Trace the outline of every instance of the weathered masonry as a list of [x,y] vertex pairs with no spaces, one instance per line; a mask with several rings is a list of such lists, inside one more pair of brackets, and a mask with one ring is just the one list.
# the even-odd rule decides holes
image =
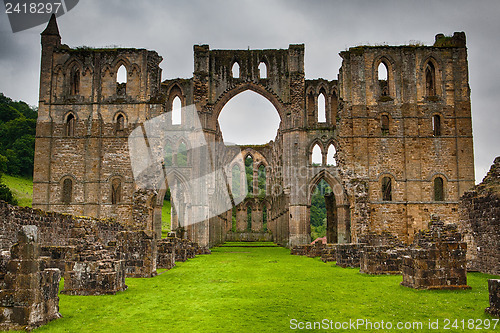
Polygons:
[[[62,43],[56,21],[53,17],[42,35],[41,76],[35,159],[33,206],[44,210],[99,217],[113,217],[131,229],[148,229],[160,233],[162,204],[167,186],[158,186],[158,190],[143,190],[134,180],[127,143],[130,133],[151,119],[172,111],[171,124],[182,128],[191,124],[179,107],[194,105],[208,146],[224,142],[217,118],[226,103],[240,92],[251,90],[268,99],[274,106],[281,120],[275,140],[265,145],[241,147],[243,159],[250,158],[252,163],[238,164],[232,154],[218,154],[215,149],[206,160],[190,144],[189,138],[180,136],[164,145],[165,163],[177,167],[172,176],[179,185],[199,175],[201,161],[210,161],[215,167],[224,169],[234,197],[239,197],[246,167],[254,171],[249,195],[234,209],[185,227],[189,238],[204,246],[212,246],[225,240],[229,231],[262,233],[265,226],[275,242],[288,246],[308,243],[310,239],[310,219],[311,193],[323,178],[334,191],[328,198],[327,239],[332,243],[356,242],[366,232],[390,232],[407,242],[411,241],[415,232],[426,227],[431,214],[436,214],[446,221],[458,220],[458,198],[474,185],[474,174],[470,95],[465,33],[459,32],[450,37],[438,33],[434,45],[358,46],[339,53],[343,60],[337,80],[305,79],[304,45],[290,45],[288,49],[266,50],[211,50],[208,45],[194,45],[194,73],[191,79],[171,79],[161,82],[160,56],[155,51],[127,48],[72,48]],[[222,189],[211,181],[204,192],[191,193],[188,188],[183,191],[183,200],[172,212],[173,228],[180,227],[177,216],[188,220],[194,209],[205,212],[213,211],[212,203]],[[203,206],[192,207],[193,198],[207,198]],[[321,151],[322,161],[313,163],[312,150]],[[116,80],[120,71],[126,72],[126,80]],[[237,224],[231,225],[233,213]]]

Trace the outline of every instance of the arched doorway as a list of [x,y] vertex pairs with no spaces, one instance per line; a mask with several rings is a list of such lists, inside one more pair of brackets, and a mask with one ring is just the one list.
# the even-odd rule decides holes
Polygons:
[[[327,171],[323,170],[312,179],[310,184],[309,199],[309,230],[311,230],[311,237],[319,238],[326,237],[328,243],[346,243],[350,242],[350,216],[349,207],[344,189],[340,182]],[[318,221],[318,217],[323,220]]]

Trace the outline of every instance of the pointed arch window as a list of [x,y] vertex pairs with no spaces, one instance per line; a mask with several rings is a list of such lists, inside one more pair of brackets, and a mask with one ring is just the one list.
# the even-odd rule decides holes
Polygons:
[[126,94],[127,74],[127,71],[125,66],[122,64],[118,69],[116,78],[117,82],[117,95],[118,95],[122,96]]
[[441,117],[438,115],[434,115],[432,118],[432,124],[433,132],[433,136],[438,137],[436,136],[441,136]]
[[182,107],[181,98],[180,100],[179,96],[175,96],[175,97],[172,102],[172,125],[178,125],[182,124]]
[[267,66],[264,62],[260,62],[259,66],[258,67],[259,73],[259,77],[262,79],[266,79],[268,76]]
[[187,146],[185,142],[181,142],[178,147],[177,156],[177,166],[187,166],[188,162],[187,150]]
[[116,119],[116,131],[119,132],[123,131],[125,128],[125,116],[124,118],[123,114],[119,114]]
[[389,177],[383,177],[382,180],[382,200],[385,201],[392,201],[392,179]]
[[321,91],[318,97],[318,108],[317,121],[320,123],[325,123],[326,121],[326,100],[324,91]]
[[122,189],[121,180],[117,178],[116,178],[112,180],[111,187],[111,203],[114,205],[120,203],[122,199]]
[[73,95],[77,95],[79,94],[80,86],[80,72],[78,68],[76,67],[74,67],[71,72],[70,79],[70,94]]
[[262,196],[266,194],[266,169],[264,165],[260,165],[258,169],[258,181],[259,195],[261,195]]
[[70,204],[72,200],[73,184],[72,180],[70,178],[66,178],[65,180],[64,178],[62,189],[62,196],[61,200],[63,204]]
[[436,177],[434,180],[434,201],[444,201],[444,188],[443,179],[440,177]]
[[168,140],[164,147],[164,166],[168,167],[173,165],[172,144],[171,146],[171,144]]
[[378,74],[378,80],[380,88],[380,92],[381,96],[385,96],[389,97],[390,96],[388,80],[388,67],[387,65],[383,60],[379,65],[377,70]]
[[311,164],[315,166],[318,166],[322,165],[322,152],[320,146],[317,144],[315,144],[311,152]]
[[310,92],[307,96],[307,109],[309,121],[311,124],[314,123],[315,118],[314,114],[315,108],[315,98],[313,92]]
[[233,198],[237,198],[241,196],[241,189],[240,182],[241,172],[240,168],[238,164],[234,164],[232,168],[232,192]]
[[253,194],[253,159],[251,155],[248,155],[245,159],[245,170],[247,185],[248,194],[251,195]]
[[389,135],[390,121],[390,119],[388,115],[382,115],[381,118],[381,134],[384,136]]
[[73,137],[75,134],[75,130],[76,120],[75,116],[71,113],[67,115],[65,126],[65,135],[68,137]]
[[426,63],[425,71],[426,95],[427,97],[431,97],[436,95],[435,71],[435,67],[431,61],[430,61]]
[[335,157],[336,151],[335,146],[332,144],[330,144],[330,145],[327,152],[327,165],[332,166],[333,166],[337,165]]
[[235,78],[240,78],[240,67],[238,63],[239,62],[234,62],[233,66],[232,67],[232,77]]

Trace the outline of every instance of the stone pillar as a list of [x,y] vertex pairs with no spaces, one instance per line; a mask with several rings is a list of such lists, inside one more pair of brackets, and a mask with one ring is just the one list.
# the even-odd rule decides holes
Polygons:
[[491,315],[493,316],[500,317],[500,279],[489,279],[488,282],[489,295],[490,307],[486,308],[485,311]]
[[242,232],[246,231],[247,227],[247,211],[243,205],[239,205],[237,206],[236,217],[236,229],[238,232]]
[[251,230],[254,231],[262,231],[263,227],[262,215],[262,211],[259,207],[252,209],[252,217]]
[[59,269],[48,269],[42,270],[43,265],[40,255],[39,235],[37,227],[32,225],[22,226],[18,234],[18,242],[11,247],[11,259],[8,263],[6,273],[2,280],[3,287],[0,296],[0,330],[30,330],[60,317],[58,292],[61,275]]
[[310,235],[307,229],[308,207],[304,205],[290,205],[289,212],[290,216],[289,223],[289,247],[292,247],[298,245],[310,244]]

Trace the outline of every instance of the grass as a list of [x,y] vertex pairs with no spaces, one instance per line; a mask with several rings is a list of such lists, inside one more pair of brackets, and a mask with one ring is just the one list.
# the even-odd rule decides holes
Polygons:
[[63,317],[39,329],[38,332],[142,332],[146,331],[191,332],[282,332],[290,330],[290,320],[294,319],[311,322],[325,319],[342,322],[359,319],[393,322],[421,321],[426,332],[429,320],[439,320],[440,332],[446,319],[490,319],[483,311],[488,305],[487,279],[494,276],[478,273],[468,273],[468,283],[473,289],[456,291],[437,290],[431,291],[419,291],[400,286],[401,276],[373,276],[359,274],[359,269],[342,269],[331,263],[326,264],[317,259],[290,255],[289,250],[278,247],[236,247],[236,242],[226,246],[212,249],[212,254],[199,256],[184,263],[179,263],[173,269],[153,278],[145,279],[127,279],[128,290],[111,296],[74,296],[60,295],[60,311]]
[[32,179],[15,176],[8,175],[6,174],[2,174],[2,182],[10,188],[15,197],[18,201],[19,206],[25,206],[32,207],[33,180]]
[[165,238],[170,231],[171,227],[171,202],[167,200],[164,200],[162,208],[162,238]]

